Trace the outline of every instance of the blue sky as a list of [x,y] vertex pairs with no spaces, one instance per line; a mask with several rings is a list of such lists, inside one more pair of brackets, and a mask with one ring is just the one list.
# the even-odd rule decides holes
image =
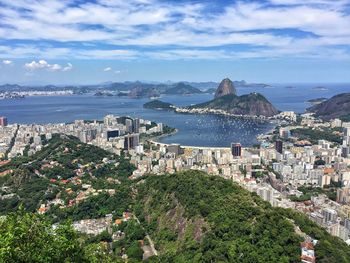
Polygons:
[[250,82],[286,83],[295,82],[350,82],[350,0],[256,0],[236,1],[214,0],[200,1],[170,0],[96,0],[92,1],[72,0],[0,0],[0,83],[89,84],[110,81],[142,80],[147,81],[185,80],[194,81],[217,81],[227,76],[235,80],[245,79]]

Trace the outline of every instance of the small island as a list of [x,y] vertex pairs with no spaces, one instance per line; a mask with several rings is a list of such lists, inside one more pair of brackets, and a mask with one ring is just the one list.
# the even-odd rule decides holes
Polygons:
[[149,102],[148,102],[143,105],[144,108],[148,109],[165,110],[172,110],[176,107],[170,103],[165,102],[158,100],[153,100]]
[[112,93],[104,91],[99,91],[95,93],[94,96],[103,97],[103,96],[110,97],[114,96]]
[[323,91],[327,91],[328,89],[328,88],[320,86],[315,87],[311,88],[314,90]]

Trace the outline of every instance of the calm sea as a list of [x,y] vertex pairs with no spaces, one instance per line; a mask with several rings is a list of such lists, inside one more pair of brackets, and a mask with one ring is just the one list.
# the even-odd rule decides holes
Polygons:
[[[160,111],[144,109],[142,105],[149,99],[135,99],[112,97],[96,97],[91,95],[71,96],[32,97],[16,100],[0,100],[0,116],[7,116],[10,123],[48,123],[69,122],[79,119],[102,119],[106,114],[126,115],[144,118],[154,121],[164,123],[179,130],[178,134],[162,138],[161,142],[172,143],[179,143],[183,145],[206,146],[229,146],[231,142],[240,142],[245,146],[250,146],[256,143],[256,136],[273,128],[273,124],[246,120],[240,120],[221,116],[177,114],[169,111]],[[310,106],[306,101],[310,99],[322,97],[328,98],[342,92],[350,92],[350,84],[279,84],[272,87],[262,88],[250,88],[242,87],[237,89],[239,95],[255,91],[263,94],[280,110],[292,110],[298,112],[304,112],[306,108]],[[186,96],[165,96],[160,99],[178,106],[183,106],[208,101],[214,96],[209,94]],[[323,87],[326,89],[313,89],[316,87]]]

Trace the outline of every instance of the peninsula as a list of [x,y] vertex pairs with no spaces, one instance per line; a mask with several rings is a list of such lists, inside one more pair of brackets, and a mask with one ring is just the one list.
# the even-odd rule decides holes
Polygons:
[[271,117],[279,113],[277,109],[261,94],[256,92],[239,96],[236,95],[236,90],[234,86],[232,81],[227,78],[221,82],[216,91],[214,99],[210,101],[179,109],[175,109],[179,112],[198,113],[224,113],[232,115],[247,116],[256,116]]

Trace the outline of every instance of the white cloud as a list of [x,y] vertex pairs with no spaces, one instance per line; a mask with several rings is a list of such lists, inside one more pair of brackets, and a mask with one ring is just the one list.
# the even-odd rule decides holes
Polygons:
[[341,7],[350,3],[348,0],[307,0],[309,1],[301,0],[270,0],[271,3],[277,5],[313,5],[317,4],[318,5],[322,5],[334,7]]
[[105,72],[107,72],[112,70],[112,68],[111,67],[107,67],[102,70]]
[[57,64],[52,64],[54,65],[49,65],[48,68],[50,71],[59,71],[63,68],[61,66]]
[[29,70],[34,70],[47,67],[48,65],[48,64],[45,60],[41,60],[37,62],[35,61],[33,61],[29,63],[25,63],[24,67]]
[[62,65],[56,64],[49,64],[47,61],[43,60],[39,60],[38,62],[34,61],[27,63],[25,63],[24,67],[27,69],[32,71],[40,69],[46,69],[49,71],[55,72],[56,71],[67,71],[71,70],[73,66],[72,65],[71,63],[67,63],[67,66],[65,67],[60,66]]
[[[292,56],[310,55],[320,52],[348,55],[350,51],[342,46],[350,46],[350,29],[349,0],[294,0],[238,1],[226,5],[221,12],[209,12],[212,3],[203,2],[199,4],[179,3],[173,4],[158,0],[97,0],[93,2],[81,2],[71,5],[72,1],[48,0],[37,1],[23,0],[2,0],[0,38],[4,40],[9,39],[30,40],[37,44],[26,45],[22,44],[4,46],[0,46],[0,56],[10,58],[43,57],[47,59],[68,59],[72,58],[85,59],[136,59],[156,56],[176,59],[210,57],[214,50],[226,53],[225,57],[233,57],[226,54],[249,54],[270,56],[274,54],[284,55],[286,52]],[[54,71],[68,71],[72,69],[71,65],[64,66],[57,64],[47,66],[31,64],[28,68],[43,68]],[[110,49],[103,49],[98,47],[101,43],[110,45]],[[60,48],[52,46],[51,41],[60,42]],[[244,45],[246,50],[241,52],[235,45]],[[151,45],[155,51],[148,51]],[[178,52],[178,57],[170,55]],[[299,33],[294,35],[293,30]],[[322,53],[317,56],[325,56]]]
[[66,72],[67,71],[71,71],[73,69],[73,65],[71,63],[67,63],[67,66],[66,66],[61,70]]
[[123,72],[119,70],[117,70],[113,72],[116,74],[121,74]]
[[10,60],[4,60],[2,61],[4,65],[11,65],[14,63]]
[[[268,30],[277,29],[293,29],[300,30],[322,36],[350,35],[350,16],[338,10],[334,10],[318,6],[300,5],[286,7],[282,6],[267,6],[259,2],[245,3],[239,2],[236,4],[226,7],[224,12],[210,17],[210,19],[203,17],[195,21],[197,28],[200,29],[214,30],[223,32],[232,31]],[[195,26],[192,22],[191,26]]]
[[135,50],[125,49],[108,49],[110,50],[104,49],[91,49],[89,50],[77,50],[76,49],[75,54],[72,55],[76,58],[83,59],[126,59],[124,60],[138,58],[140,54],[139,52]]

